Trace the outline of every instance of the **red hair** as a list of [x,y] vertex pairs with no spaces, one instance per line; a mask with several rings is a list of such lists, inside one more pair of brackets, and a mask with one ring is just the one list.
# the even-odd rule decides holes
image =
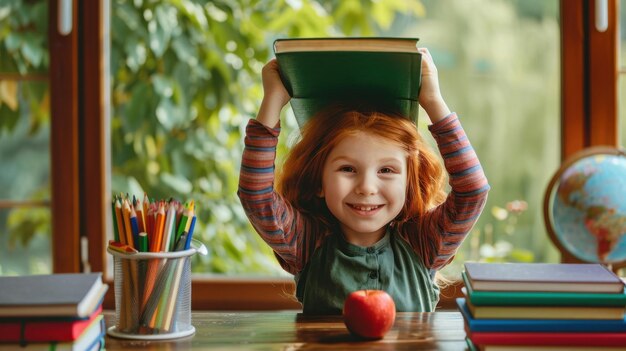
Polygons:
[[412,218],[419,217],[429,209],[444,201],[445,197],[444,188],[445,177],[441,163],[419,134],[416,125],[410,120],[396,113],[349,109],[341,106],[334,106],[318,114],[302,127],[300,139],[290,151],[277,178],[276,188],[283,197],[297,209],[329,225],[336,221],[327,208],[324,199],[318,196],[322,186],[323,167],[330,152],[345,136],[359,132],[366,132],[385,139],[403,148],[407,154],[407,178],[406,201],[396,220],[400,224]]

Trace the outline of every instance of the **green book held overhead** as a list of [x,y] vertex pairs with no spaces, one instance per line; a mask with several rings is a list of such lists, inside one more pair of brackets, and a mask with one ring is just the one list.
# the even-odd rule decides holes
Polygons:
[[363,106],[398,113],[417,122],[419,104],[418,100],[421,78],[421,55],[417,50],[418,38],[325,38],[279,39],[274,42],[274,51],[279,67],[282,80],[291,97],[291,105],[298,124],[302,127],[312,116],[329,105],[338,104],[348,104],[358,109]]

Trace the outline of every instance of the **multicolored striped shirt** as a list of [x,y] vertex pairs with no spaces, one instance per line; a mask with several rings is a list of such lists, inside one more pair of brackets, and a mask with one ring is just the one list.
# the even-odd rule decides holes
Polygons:
[[[341,313],[344,299],[351,291],[365,289],[379,289],[387,291],[394,299],[398,311],[433,311],[437,303],[439,291],[433,280],[435,271],[450,263],[458,248],[477,220],[486,202],[489,186],[479,161],[455,113],[429,126],[442,156],[449,178],[451,189],[445,201],[419,218],[408,221],[402,226],[389,226],[386,235],[377,243],[370,247],[361,247],[348,243],[341,234],[296,210],[274,190],[276,148],[280,128],[269,128],[255,120],[250,120],[247,126],[239,183],[238,195],[245,211],[255,229],[267,244],[271,246],[281,266],[296,278],[296,297],[303,303],[304,312],[318,314]],[[419,257],[422,251],[431,252],[430,257]],[[420,252],[419,247],[428,247]]]

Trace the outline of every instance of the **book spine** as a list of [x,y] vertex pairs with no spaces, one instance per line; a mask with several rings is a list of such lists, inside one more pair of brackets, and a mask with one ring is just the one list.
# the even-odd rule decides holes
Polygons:
[[497,333],[485,332],[470,332],[469,336],[473,343],[480,345],[488,344],[493,345],[549,345],[572,346],[622,346],[626,345],[626,334],[622,333],[551,333],[547,332],[533,333],[526,333],[504,332]]

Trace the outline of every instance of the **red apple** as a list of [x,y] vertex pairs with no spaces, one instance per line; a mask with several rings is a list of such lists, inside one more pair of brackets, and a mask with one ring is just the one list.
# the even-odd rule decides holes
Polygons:
[[348,295],[344,303],[343,312],[344,322],[349,331],[353,334],[366,339],[381,339],[390,330],[394,323],[396,314],[395,304],[391,296],[383,290],[360,290],[352,292]]

